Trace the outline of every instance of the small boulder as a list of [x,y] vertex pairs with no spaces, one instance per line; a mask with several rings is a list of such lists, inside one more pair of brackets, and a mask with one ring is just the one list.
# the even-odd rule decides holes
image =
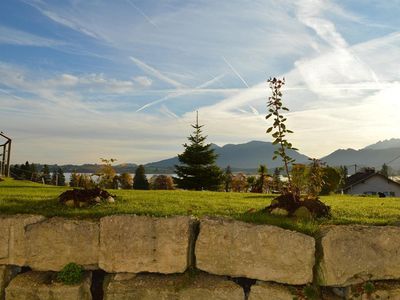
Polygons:
[[271,214],[273,215],[282,216],[288,216],[288,211],[286,209],[280,208],[273,208],[275,209],[271,210]]
[[114,203],[115,201],[115,200],[112,196],[108,196],[110,197],[107,197],[106,202],[109,203]]
[[312,220],[313,218],[313,217],[310,211],[305,206],[301,206],[294,212],[293,216],[299,219],[306,220]]

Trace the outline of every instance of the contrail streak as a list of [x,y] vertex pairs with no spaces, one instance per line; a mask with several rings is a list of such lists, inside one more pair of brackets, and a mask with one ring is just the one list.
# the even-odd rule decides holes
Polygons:
[[235,68],[232,66],[224,56],[222,56],[222,58],[225,62],[238,77],[245,85],[248,89],[249,87],[249,85],[248,84]]
[[149,107],[167,100],[170,99],[189,94],[194,93],[198,90],[206,87],[212,84],[220,79],[225,76],[225,74],[221,74],[202,84],[194,88],[194,89],[179,91],[175,93],[168,95],[157,100],[151,102],[139,108],[136,112],[139,112]]
[[132,2],[129,0],[126,1],[141,14],[150,24],[157,28],[158,28],[156,24],[142,11],[144,10],[142,10]]
[[183,84],[166,76],[163,74],[158,70],[148,65],[142,61],[132,56],[128,57],[140,68],[147,73],[148,73],[159,79],[176,87],[181,88],[186,86]]

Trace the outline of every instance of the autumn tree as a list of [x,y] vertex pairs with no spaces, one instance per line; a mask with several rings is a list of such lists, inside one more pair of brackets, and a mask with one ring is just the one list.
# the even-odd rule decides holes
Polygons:
[[174,184],[173,180],[171,176],[163,175],[156,175],[151,178],[150,185],[151,189],[156,190],[173,190],[174,188]]
[[77,171],[73,171],[71,174],[69,183],[70,187],[78,187],[79,185],[79,175],[75,172]]
[[198,120],[198,113],[197,116],[195,125],[191,125],[194,129],[193,134],[188,137],[190,143],[186,143],[183,145],[185,149],[183,153],[178,155],[178,157],[180,164],[175,166],[175,172],[178,177],[176,181],[179,188],[191,190],[218,190],[221,188],[223,180],[222,172],[219,167],[215,164],[217,156],[211,146],[211,144],[206,144],[205,141],[207,137],[202,135],[202,131],[201,128],[205,125],[199,125]]
[[328,195],[328,194],[336,192],[339,188],[340,186],[341,176],[338,168],[334,168],[329,166],[327,166],[323,169],[324,177],[324,183],[321,190],[321,195]]
[[323,165],[319,159],[313,158],[312,157],[311,162],[309,168],[308,189],[308,193],[310,197],[316,198],[320,193],[324,184],[325,184]]
[[232,191],[235,192],[246,192],[248,188],[248,185],[246,175],[242,173],[237,173],[239,174],[234,175],[232,179]]
[[301,194],[306,192],[308,179],[308,169],[306,165],[304,164],[293,164],[292,167],[291,171],[292,187],[294,193],[299,196]]
[[133,178],[131,174],[126,172],[124,172],[118,177],[119,185],[122,189],[132,189],[133,183]]
[[113,188],[115,183],[114,178],[116,176],[116,172],[113,166],[111,165],[117,160],[113,158],[108,159],[102,158],[100,158],[100,159],[102,163],[99,170],[95,175],[98,175],[100,178],[99,182],[99,186],[103,188]]

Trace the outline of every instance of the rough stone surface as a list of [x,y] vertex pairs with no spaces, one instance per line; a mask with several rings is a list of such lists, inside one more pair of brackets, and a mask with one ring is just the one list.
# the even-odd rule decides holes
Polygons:
[[100,253],[99,264],[100,268],[110,273],[125,272],[137,273],[142,272],[169,273],[183,273],[187,268],[190,254],[189,247],[192,220],[188,217],[183,217],[157,218],[142,216],[124,215],[122,216],[111,216],[102,218],[100,222]]
[[389,226],[382,227],[372,226],[333,226],[324,230],[321,244],[323,255],[318,268],[318,280],[321,285],[330,286],[346,286],[370,280],[400,279],[400,253],[399,249],[400,241],[400,228]]
[[251,286],[251,288],[248,300],[264,300],[268,299],[279,300],[292,300],[295,296],[291,290],[287,286],[271,283],[258,281],[255,285]]
[[139,274],[135,276],[129,275],[125,275],[121,277],[117,275],[107,275],[104,284],[104,300],[118,300],[122,299],[127,300],[139,299],[144,300],[151,300],[155,299],[162,300],[221,300],[244,300],[244,291],[240,286],[225,278],[206,274],[199,274],[191,277],[188,273],[176,275],[144,274]]
[[37,215],[13,215],[11,216],[0,216],[0,264],[7,264],[11,265],[24,266],[26,263],[26,247],[25,226],[38,222],[42,221],[45,217]]
[[386,300],[400,300],[400,282],[392,282],[382,282],[374,283],[374,288],[372,293],[368,294],[363,290],[363,284],[356,286],[348,287],[346,295],[346,299],[351,300],[369,300],[373,299]]
[[5,295],[5,289],[8,285],[12,278],[16,276],[20,271],[20,268],[15,266],[8,266],[2,265],[4,266],[0,266],[0,299],[3,300]]
[[65,285],[59,282],[55,282],[56,274],[52,272],[35,272],[31,271],[26,273],[21,274],[14,278],[6,289],[6,300],[91,300],[92,298],[90,291],[91,281],[91,272],[86,272],[83,280],[80,284],[72,285]]
[[62,218],[51,218],[39,223],[33,224],[26,227],[27,250],[27,263],[32,269],[42,271],[59,271],[67,264],[71,262],[81,265],[87,269],[92,269],[96,268],[98,264],[99,244],[99,223],[94,221],[66,219]]
[[312,237],[299,233],[268,225],[257,225],[228,220],[202,219],[200,223],[200,233],[196,243],[195,255],[197,268],[214,274],[257,279],[297,285],[311,282],[313,277],[315,242]]

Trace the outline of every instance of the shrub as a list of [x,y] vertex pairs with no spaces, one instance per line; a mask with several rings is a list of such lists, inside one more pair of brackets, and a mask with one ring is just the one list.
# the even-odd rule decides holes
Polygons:
[[81,283],[83,275],[84,272],[83,267],[74,263],[70,263],[66,265],[65,265],[61,271],[57,274],[57,280],[58,280],[65,284],[70,285]]

